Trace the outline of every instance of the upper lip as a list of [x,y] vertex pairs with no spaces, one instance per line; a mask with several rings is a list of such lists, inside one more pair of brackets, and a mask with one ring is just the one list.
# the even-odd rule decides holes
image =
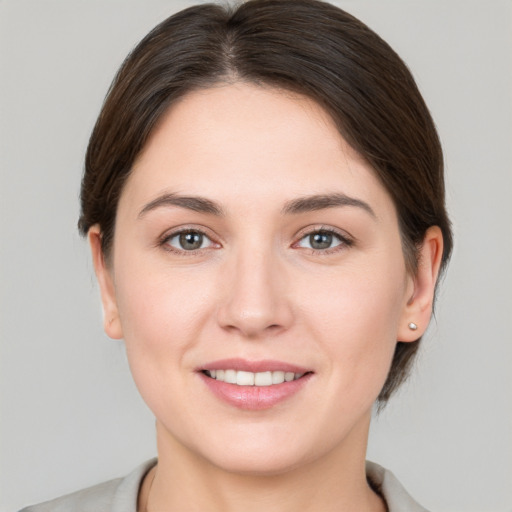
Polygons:
[[273,360],[266,360],[252,361],[239,358],[231,358],[214,361],[206,364],[197,369],[198,371],[211,370],[223,370],[230,369],[238,371],[245,371],[255,373],[269,371],[280,371],[298,373],[304,373],[311,372],[311,369],[281,361]]

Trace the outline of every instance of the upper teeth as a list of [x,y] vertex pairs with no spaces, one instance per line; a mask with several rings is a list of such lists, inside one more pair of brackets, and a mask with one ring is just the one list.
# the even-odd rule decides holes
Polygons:
[[237,371],[232,369],[222,370],[207,370],[206,373],[211,377],[217,380],[241,386],[270,386],[274,384],[278,384],[295,380],[303,376],[303,373],[298,373],[279,371],[273,371],[259,372],[255,373],[246,371]]

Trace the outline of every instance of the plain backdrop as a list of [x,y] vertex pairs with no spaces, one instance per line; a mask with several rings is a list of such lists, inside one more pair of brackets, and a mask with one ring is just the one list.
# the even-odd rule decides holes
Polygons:
[[[122,344],[103,335],[99,300],[87,247],[77,234],[78,192],[87,140],[112,77],[126,54],[159,20],[194,2],[165,0],[4,0],[0,2],[0,225],[1,231],[0,344],[0,511],[7,512],[124,474],[155,454],[154,421],[131,381]],[[512,512],[512,200],[512,1],[503,0],[346,0],[335,3],[359,17],[388,41],[408,63],[434,116],[445,149],[449,211],[453,219],[457,247],[441,290],[436,318],[426,335],[413,377],[376,420],[372,429],[368,457],[391,469],[420,503],[436,512]]]

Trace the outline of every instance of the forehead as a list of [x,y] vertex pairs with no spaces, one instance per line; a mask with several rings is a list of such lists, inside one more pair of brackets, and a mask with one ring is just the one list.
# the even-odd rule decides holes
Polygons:
[[139,201],[150,200],[152,195],[169,192],[205,195],[219,201],[232,201],[238,196],[244,201],[250,200],[253,205],[275,201],[276,205],[299,195],[337,192],[363,196],[374,201],[390,203],[390,198],[371,168],[343,139],[330,116],[314,101],[304,96],[278,89],[250,84],[222,84],[208,89],[191,92],[174,104],[162,118],[136,161],[121,201],[135,192]]

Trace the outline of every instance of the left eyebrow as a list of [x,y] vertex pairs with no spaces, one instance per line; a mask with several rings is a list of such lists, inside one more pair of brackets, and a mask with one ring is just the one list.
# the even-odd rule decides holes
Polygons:
[[138,216],[140,219],[147,213],[158,208],[174,206],[198,212],[219,216],[223,216],[224,213],[221,207],[212,201],[203,197],[195,196],[183,196],[173,193],[165,193],[150,202],[143,207]]
[[369,204],[359,199],[347,196],[347,195],[339,193],[333,194],[324,194],[301,197],[290,201],[286,203],[282,210],[282,214],[297,214],[337,207],[355,207],[360,208],[368,213],[372,218],[377,219],[377,217],[374,211]]

